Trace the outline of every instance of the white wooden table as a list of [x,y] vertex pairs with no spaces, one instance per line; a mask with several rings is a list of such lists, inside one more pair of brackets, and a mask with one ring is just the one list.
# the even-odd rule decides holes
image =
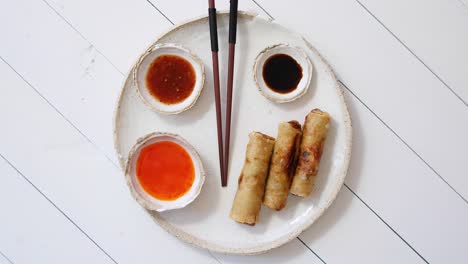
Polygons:
[[[246,257],[221,255],[196,248],[179,241],[157,226],[131,197],[116,161],[111,133],[114,105],[124,77],[139,54],[160,34],[176,23],[207,13],[206,0],[0,0],[0,263],[286,263],[432,263],[468,263],[468,0],[314,0],[310,1],[240,0],[239,9],[255,12],[297,31],[306,36],[331,64],[343,85],[353,121],[353,154],[349,172],[338,198],[324,216],[296,240],[264,255]],[[217,0],[218,10],[228,9],[229,2]]]

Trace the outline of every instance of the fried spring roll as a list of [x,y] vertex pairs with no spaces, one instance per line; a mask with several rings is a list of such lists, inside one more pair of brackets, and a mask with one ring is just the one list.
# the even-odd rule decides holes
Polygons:
[[241,174],[238,179],[238,188],[233,203],[230,215],[231,218],[237,222],[252,225],[256,224],[262,201],[264,194],[265,183],[268,172],[270,160],[272,155],[275,139],[273,138],[258,132],[253,132],[249,134],[249,142],[247,146],[245,162]]
[[311,194],[316,179],[324,144],[329,126],[330,118],[329,114],[318,109],[314,109],[306,116],[303,131],[302,140],[300,146],[300,154],[297,167],[291,186],[291,193],[298,196],[305,197]]
[[280,210],[285,207],[291,183],[292,177],[294,176],[298,154],[299,154],[299,146],[302,134],[301,127],[298,121],[292,120],[294,121],[280,123],[278,129],[278,135],[274,147],[273,155],[271,161],[269,174],[267,179],[263,204],[271,209]]

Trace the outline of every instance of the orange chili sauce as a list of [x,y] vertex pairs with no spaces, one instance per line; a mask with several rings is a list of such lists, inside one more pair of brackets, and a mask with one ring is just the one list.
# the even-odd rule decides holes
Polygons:
[[185,59],[181,57],[173,55],[161,55],[154,60],[150,65],[146,75],[146,85],[151,95],[163,103],[168,104],[175,104],[181,102],[190,96],[194,88],[196,79],[196,74],[192,65]]
[[185,149],[176,143],[168,141],[162,141],[147,146],[142,149],[137,160],[136,169],[137,177],[141,185],[146,192],[155,198],[161,200],[175,200],[188,192],[194,182],[195,174],[194,164],[190,156]]

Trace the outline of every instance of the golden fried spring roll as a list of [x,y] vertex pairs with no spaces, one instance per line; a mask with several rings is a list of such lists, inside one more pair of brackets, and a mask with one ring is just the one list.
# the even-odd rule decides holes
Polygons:
[[269,165],[273,150],[275,139],[273,138],[258,132],[253,132],[249,134],[249,142],[247,146],[245,162],[241,174],[238,179],[238,188],[233,203],[230,215],[232,219],[238,222],[252,225],[256,224],[263,197],[266,178],[268,173]]
[[306,116],[303,131],[302,142],[301,140],[300,151],[297,168],[292,183],[290,192],[295,195],[303,197],[310,195],[315,182],[323,149],[324,144],[329,126],[330,118],[329,114],[318,109],[314,109]]
[[275,143],[268,177],[267,179],[263,204],[271,209],[280,210],[285,207],[291,183],[292,178],[295,172],[297,158],[299,153],[299,146],[302,134],[301,127],[298,121],[292,120],[294,121],[280,123],[278,129],[278,135]]

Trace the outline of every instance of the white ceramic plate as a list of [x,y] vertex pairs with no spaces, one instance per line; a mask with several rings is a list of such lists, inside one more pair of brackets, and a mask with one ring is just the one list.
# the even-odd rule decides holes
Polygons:
[[[203,61],[206,71],[205,87],[197,103],[189,111],[170,116],[155,113],[143,103],[137,92],[130,72],[125,82],[116,108],[114,133],[116,150],[123,167],[131,148],[139,137],[155,131],[163,131],[179,134],[192,144],[198,152],[206,170],[206,181],[198,198],[188,206],[182,209],[160,213],[148,211],[155,221],[170,233],[185,241],[214,251],[232,254],[253,254],[260,253],[279,246],[295,238],[315,221],[334,200],[345,179],[351,152],[351,122],[341,90],[333,72],[327,63],[313,47],[299,35],[279,25],[245,13],[239,13],[238,21],[231,140],[231,157],[229,171],[228,188],[221,188],[219,170],[214,99],[208,19],[204,17],[177,26],[157,39],[153,45],[164,43],[178,43],[188,48]],[[276,137],[278,122],[296,119],[302,123],[306,114],[314,108],[319,108],[331,114],[332,120],[314,192],[310,197],[304,199],[290,195],[286,207],[278,212],[262,206],[257,226],[249,226],[236,223],[228,217],[237,187],[237,179],[242,168],[249,132],[258,131]],[[309,90],[305,95],[291,103],[280,104],[272,102],[261,95],[255,84],[252,72],[256,56],[265,48],[279,42],[302,48],[308,55],[313,66],[313,72]],[[227,50],[228,13],[218,14],[218,30],[220,45],[220,66],[222,94],[224,99],[226,78]]]

